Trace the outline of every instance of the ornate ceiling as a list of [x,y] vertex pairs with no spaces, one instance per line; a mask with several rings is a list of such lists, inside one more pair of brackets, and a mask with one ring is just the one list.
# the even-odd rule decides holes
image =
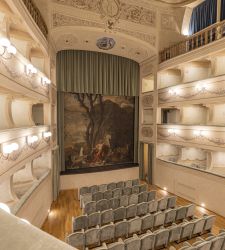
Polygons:
[[[155,55],[158,50],[158,38],[160,33],[164,30],[174,32],[179,32],[179,26],[177,23],[177,17],[174,11],[168,4],[163,8],[161,3],[159,6],[155,3],[160,1],[142,0],[139,1],[131,0],[51,0],[46,2],[45,0],[34,0],[42,13],[48,25],[50,36],[56,50],[71,49],[101,51],[96,44],[99,39],[104,37],[113,38],[115,42],[115,46],[111,49],[104,52],[127,57],[139,62],[142,62]],[[180,3],[188,1],[177,0],[175,1],[169,0],[159,0],[162,2],[173,3]]]

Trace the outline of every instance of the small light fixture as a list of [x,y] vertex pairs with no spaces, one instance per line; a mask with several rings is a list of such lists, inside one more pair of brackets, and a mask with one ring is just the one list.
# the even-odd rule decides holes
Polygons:
[[22,221],[25,223],[30,225],[31,224],[28,220],[21,218],[21,222]]
[[10,209],[6,204],[2,203],[0,203],[0,209],[1,209],[10,214],[11,213]]
[[16,143],[11,143],[13,144],[5,145],[3,147],[3,151],[2,149],[3,153],[4,154],[11,154],[13,152],[18,150],[19,149],[19,145]]
[[51,80],[46,77],[42,77],[42,84],[44,85],[49,84],[47,85],[51,84]]
[[205,203],[201,203],[201,207],[205,208]]
[[169,89],[168,93],[171,95],[175,96],[178,95],[178,91],[179,93],[178,89]]
[[[6,52],[11,55],[15,55],[17,53],[17,49],[13,46],[8,38],[6,38],[2,37],[1,39],[0,37],[0,44],[3,48],[4,49],[2,53],[1,52],[1,56],[4,56]],[[10,57],[7,58],[6,56],[5,59],[9,59]]]
[[7,52],[10,54],[15,55],[17,53],[17,49],[12,45],[11,44],[8,48],[7,46]]
[[167,191],[167,187],[164,187],[163,190],[166,191]]
[[34,135],[35,136],[28,136],[27,138],[27,142],[28,144],[32,144],[38,141],[38,136]]
[[189,36],[189,30],[187,29],[183,29],[182,34],[182,35],[187,36]]
[[196,86],[196,90],[200,92],[203,92],[208,90],[208,88],[209,88],[207,84],[202,84],[204,85],[198,84]]
[[44,138],[48,138],[51,137],[52,134],[49,130],[48,132],[44,132],[43,135]]
[[0,45],[3,47],[8,48],[11,44],[10,40],[7,38],[4,37],[0,38]]
[[174,129],[170,128],[172,129],[168,129],[168,133],[170,134],[174,134],[175,135],[179,133],[179,130],[178,129]]
[[32,75],[37,73],[37,69],[31,64],[27,64],[29,65],[26,65],[26,74],[28,75]]

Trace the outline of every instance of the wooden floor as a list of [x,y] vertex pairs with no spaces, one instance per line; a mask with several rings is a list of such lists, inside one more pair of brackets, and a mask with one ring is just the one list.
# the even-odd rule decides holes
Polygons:
[[[81,215],[81,210],[79,206],[78,195],[77,190],[67,190],[65,191],[61,191],[57,201],[53,202],[50,213],[49,213],[48,217],[42,226],[42,230],[54,236],[59,239],[64,241],[66,236],[72,232],[72,217],[75,217]],[[219,230],[225,228],[225,218],[218,215],[216,215],[216,220],[215,225],[213,228],[212,233],[218,234]],[[196,209],[196,216],[200,217],[204,214],[216,214],[201,207],[197,206]],[[157,190],[157,198],[160,198],[169,194],[163,190],[162,190],[155,186],[149,186],[149,190]],[[177,203],[179,205],[183,205],[190,204],[191,202],[179,197],[178,196]],[[174,244],[175,247],[178,248],[183,245],[182,244]],[[191,242],[195,242],[195,239],[190,241]],[[207,236],[208,235],[204,235],[203,238]]]

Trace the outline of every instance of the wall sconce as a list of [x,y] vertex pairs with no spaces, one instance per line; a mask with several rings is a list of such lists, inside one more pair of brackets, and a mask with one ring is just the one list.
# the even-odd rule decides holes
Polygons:
[[27,137],[27,141],[28,145],[30,145],[38,141],[38,136],[34,135],[35,136],[29,136]]
[[[9,39],[5,38],[0,38],[0,44],[3,48],[3,52],[0,55],[4,57],[6,59],[8,59],[12,57],[11,56],[16,54],[17,50],[11,43]],[[10,57],[6,57],[4,56],[7,52],[10,56]]]
[[168,133],[171,134],[175,135],[180,131],[177,129],[168,129]]
[[44,138],[48,138],[51,137],[52,134],[49,130],[48,132],[44,132],[43,135]]
[[178,95],[178,91],[179,93],[178,89],[169,89],[168,93],[171,95],[175,96]]
[[51,84],[51,80],[46,77],[42,77],[41,80],[41,81],[43,85],[50,84]]
[[13,143],[8,145],[3,146],[3,150],[2,148],[3,154],[11,154],[13,152],[18,150],[19,149],[19,145],[17,143]]
[[25,66],[26,68],[26,74],[28,75],[32,75],[37,73],[37,69],[31,64],[29,64]]

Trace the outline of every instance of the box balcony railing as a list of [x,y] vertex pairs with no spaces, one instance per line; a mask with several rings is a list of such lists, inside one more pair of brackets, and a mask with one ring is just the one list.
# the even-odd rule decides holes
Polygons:
[[30,13],[30,14],[41,31],[45,37],[46,39],[48,34],[48,29],[46,24],[39,10],[33,2],[32,0],[23,0],[23,2]]
[[216,23],[188,37],[184,40],[170,47],[163,50],[159,53],[159,62],[161,63],[183,54],[187,53],[201,47],[214,42],[221,39],[221,38],[225,37],[225,19],[224,21]]

